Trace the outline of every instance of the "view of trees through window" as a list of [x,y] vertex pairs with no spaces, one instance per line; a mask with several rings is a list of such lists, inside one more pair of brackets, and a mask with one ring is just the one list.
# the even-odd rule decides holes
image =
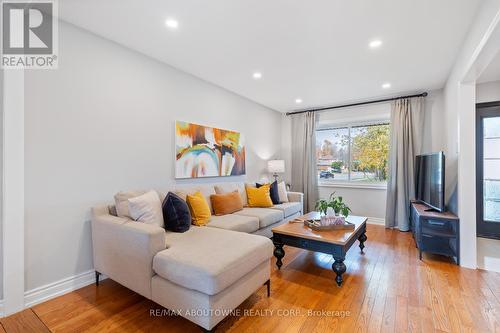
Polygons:
[[321,129],[316,132],[316,150],[318,177],[323,181],[348,181],[362,183],[385,183],[387,179],[388,167],[389,135],[389,124],[378,124],[374,125],[344,127],[331,129]]

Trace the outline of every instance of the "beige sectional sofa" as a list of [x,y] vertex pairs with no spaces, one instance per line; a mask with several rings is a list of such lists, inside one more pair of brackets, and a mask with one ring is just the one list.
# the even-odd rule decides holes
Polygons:
[[[270,287],[270,260],[272,256],[273,245],[269,238],[272,234],[270,229],[302,214],[302,193],[288,193],[289,202],[269,208],[245,208],[237,213],[221,216],[212,216],[207,226],[203,227],[192,226],[186,233],[173,233],[155,225],[136,222],[128,218],[116,216],[116,209],[114,205],[101,205],[92,208],[92,234],[94,263],[97,283],[100,273],[169,309],[173,310],[207,330],[211,329],[254,292],[265,284]],[[174,191],[181,195],[201,191],[208,199],[211,194],[231,191],[238,189],[244,203],[247,202],[243,183],[223,183],[194,186],[178,186]],[[160,193],[160,198],[164,199],[165,193]]]

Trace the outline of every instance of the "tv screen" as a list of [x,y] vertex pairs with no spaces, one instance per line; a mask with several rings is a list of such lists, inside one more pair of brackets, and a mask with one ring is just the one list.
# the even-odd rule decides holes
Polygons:
[[415,176],[416,200],[425,204],[432,208],[442,212],[445,210],[444,195],[444,179],[445,157],[443,152],[415,156],[416,157]]

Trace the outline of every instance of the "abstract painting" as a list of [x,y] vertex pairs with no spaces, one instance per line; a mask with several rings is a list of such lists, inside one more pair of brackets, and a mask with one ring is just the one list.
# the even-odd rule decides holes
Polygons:
[[175,167],[176,171],[176,178],[192,178],[243,175],[245,174],[245,152],[244,141],[241,134],[238,132],[209,127],[181,121],[176,121],[176,163]]

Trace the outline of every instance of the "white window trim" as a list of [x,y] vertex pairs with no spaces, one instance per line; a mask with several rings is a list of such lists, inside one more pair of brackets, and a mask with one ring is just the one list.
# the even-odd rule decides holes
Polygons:
[[373,183],[361,183],[345,181],[346,182],[324,181],[318,181],[318,187],[344,188],[364,189],[387,190],[387,183],[371,184]]
[[[349,165],[349,171],[348,175],[349,179],[345,181],[334,181],[323,180],[318,177],[318,186],[321,187],[353,188],[364,189],[372,189],[387,190],[387,183],[381,183],[375,184],[371,183],[351,181],[350,177],[351,177],[350,167],[352,162],[351,149],[350,143],[348,147]],[[320,128],[316,128],[316,131],[333,130],[338,129],[347,128],[348,130],[349,139],[351,139],[351,130],[353,127],[357,127],[379,125],[390,125],[390,118],[382,118],[376,120],[364,121],[344,122],[321,126]]]

